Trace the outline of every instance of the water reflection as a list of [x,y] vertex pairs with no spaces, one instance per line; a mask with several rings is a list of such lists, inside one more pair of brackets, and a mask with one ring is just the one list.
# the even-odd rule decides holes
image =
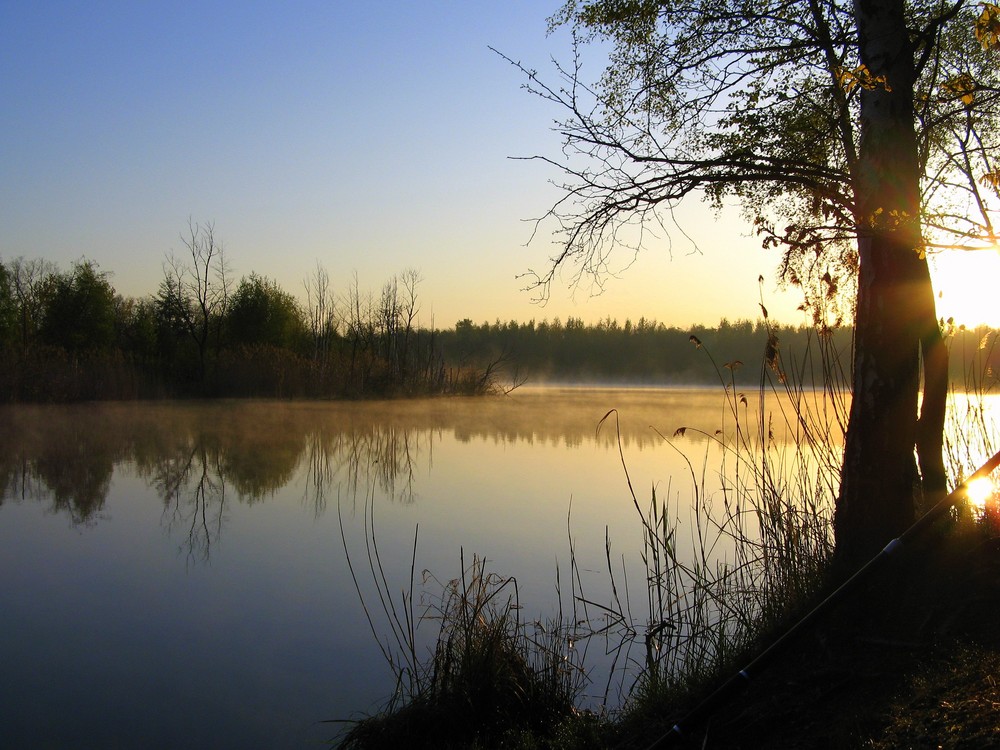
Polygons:
[[[51,512],[66,515],[72,524],[84,527],[98,523],[116,468],[136,475],[153,488],[163,504],[163,524],[172,532],[185,531],[187,552],[194,558],[206,559],[225,528],[227,503],[262,503],[292,481],[304,466],[303,499],[319,517],[335,499],[350,500],[369,487],[397,503],[413,503],[419,498],[418,470],[433,466],[435,444],[444,436],[462,443],[481,441],[500,446],[518,444],[576,448],[587,442],[621,440],[624,449],[641,449],[662,444],[664,435],[686,426],[688,439],[717,434],[734,419],[719,391],[614,391],[552,390],[501,399],[438,399],[365,403],[213,402],[209,403],[97,404],[70,406],[21,406],[0,408],[0,503],[30,500],[50,503]],[[598,434],[597,427],[606,409],[617,409],[621,419]]]
[[207,441],[198,440],[189,452],[163,456],[152,466],[149,475],[150,483],[164,503],[163,522],[168,531],[187,531],[186,551],[189,561],[207,561],[210,556],[212,544],[220,538],[224,523],[226,499],[226,481],[218,450],[211,455]]
[[[720,391],[577,391],[517,392],[507,399],[458,399],[373,403],[300,403],[104,404],[0,408],[0,570],[0,700],[21,729],[4,726],[4,741],[16,747],[111,747],[320,746],[331,731],[316,721],[375,707],[395,685],[380,659],[344,558],[345,545],[361,560],[366,553],[366,499],[378,516],[380,572],[396,591],[404,590],[413,572],[415,527],[420,525],[416,567],[446,580],[455,573],[463,552],[485,556],[498,572],[515,577],[527,617],[551,617],[557,582],[571,552],[582,565],[576,581],[593,601],[604,600],[609,550],[643,582],[643,534],[623,473],[612,423],[596,435],[597,424],[610,409],[617,409],[629,472],[643,507],[654,492],[681,515],[679,549],[693,536],[683,493],[691,472],[661,438],[688,426],[687,436],[673,441],[703,468],[698,480],[723,513],[727,477],[714,475],[718,446],[692,436],[729,427],[733,419]],[[107,706],[122,707],[108,723]]]
[[0,485],[3,489],[0,505],[9,500],[32,500],[50,503],[50,512],[66,514],[74,525],[84,526],[95,523],[108,495],[115,464],[121,457],[121,446],[119,442],[75,420],[46,419],[43,413],[23,425],[11,410],[5,410],[0,425]]
[[[463,443],[481,439],[495,444],[536,443],[577,447],[587,441],[615,439],[613,434],[595,435],[600,412],[573,408],[573,397],[555,391],[550,396],[473,402],[440,400],[362,404],[301,404],[222,402],[206,404],[96,404],[72,406],[17,406],[0,408],[0,503],[21,500],[50,501],[52,513],[66,514],[74,525],[86,526],[98,522],[116,467],[128,468],[154,488],[164,505],[167,526],[189,529],[193,547],[206,553],[223,528],[227,497],[248,504],[264,501],[290,482],[304,461],[307,468],[305,498],[321,515],[337,489],[350,498],[361,487],[374,486],[398,503],[412,503],[418,496],[414,481],[418,462],[432,463],[435,440],[445,433]],[[652,445],[658,438],[639,418],[623,425],[622,439],[626,447]],[[668,409],[672,421],[684,420],[686,410],[679,407]],[[631,406],[634,415],[643,407],[641,394]]]
[[314,506],[318,516],[325,510],[335,488],[341,489],[336,499],[355,498],[367,487],[376,487],[385,498],[401,503],[413,503],[417,497],[415,486],[418,460],[432,460],[435,433],[430,429],[406,428],[391,423],[371,422],[363,424],[354,423],[343,429],[334,429],[327,424],[307,434],[305,457],[308,466],[305,499]]
[[[431,461],[434,438],[445,426],[432,427],[389,420],[385,408],[366,409],[362,404],[346,419],[339,408],[326,415],[318,410],[290,408],[282,404],[231,404],[199,407],[180,405],[131,408],[112,405],[77,407],[8,407],[2,411],[3,428],[0,440],[0,503],[12,500],[51,500],[53,513],[66,513],[75,525],[95,522],[108,494],[115,467],[125,465],[149,483],[172,513],[171,522],[193,515],[208,516],[206,503],[223,505],[226,491],[248,505],[263,501],[289,483],[303,460],[308,466],[306,496],[320,514],[325,510],[334,486],[343,485],[351,495],[361,486],[373,484],[388,497],[406,503],[414,501],[415,462],[422,456]],[[517,441],[519,433],[511,431],[499,439]],[[460,440],[467,441],[478,435],[462,430]]]

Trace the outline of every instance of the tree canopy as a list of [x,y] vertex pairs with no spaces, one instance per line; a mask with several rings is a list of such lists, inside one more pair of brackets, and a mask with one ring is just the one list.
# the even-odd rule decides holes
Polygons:
[[303,312],[295,298],[278,286],[273,280],[252,273],[241,280],[229,303],[226,313],[226,324],[231,342],[239,345],[266,344],[277,347],[294,348],[301,345],[307,338]]
[[[908,35],[910,71],[896,88],[864,61],[853,4],[818,0],[747,2],[633,0],[570,0],[550,20],[551,28],[571,27],[576,43],[601,42],[610,47],[607,69],[594,83],[585,78],[582,51],[569,66],[559,66],[560,82],[550,84],[530,70],[529,89],[559,105],[565,115],[557,121],[569,159],[540,156],[562,170],[564,196],[546,216],[558,220],[564,236],[560,251],[537,280],[544,294],[560,267],[575,263],[577,272],[600,284],[615,246],[635,247],[642,234],[626,230],[675,222],[682,199],[700,195],[719,207],[735,197],[767,247],[783,248],[782,268],[791,283],[813,283],[812,291],[827,295],[838,271],[856,272],[858,229],[874,224],[907,223],[924,234],[915,244],[925,248],[978,247],[994,242],[1000,168],[993,157],[1000,142],[1000,76],[990,46],[996,44],[997,7],[925,1],[867,5],[900,5]],[[862,98],[895,93],[913,101],[921,223],[866,193],[865,185],[879,170],[861,160]]]
[[[855,562],[874,552],[914,520],[917,505],[943,493],[945,482],[941,448],[947,380],[947,356],[936,317],[926,255],[929,250],[991,246],[995,238],[992,216],[1000,204],[1000,172],[994,162],[1000,130],[1000,80],[992,53],[1000,34],[998,7],[936,0],[735,0],[569,0],[550,20],[551,28],[570,27],[576,44],[572,62],[558,67],[559,81],[551,84],[526,68],[529,90],[556,104],[564,114],[556,123],[564,138],[564,158],[541,157],[563,172],[563,195],[543,218],[556,220],[562,248],[533,282],[544,297],[562,268],[573,267],[572,282],[602,284],[615,250],[639,251],[652,233],[673,235],[684,199],[698,195],[719,206],[736,199],[767,247],[782,248],[781,267],[785,279],[801,286],[819,324],[824,304],[849,282],[857,291],[846,306],[854,315],[853,400],[836,521],[839,556]],[[589,42],[609,50],[606,68],[597,81],[584,78],[584,47]],[[913,497],[916,447],[925,498]],[[923,400],[917,412],[923,361]]]
[[89,261],[82,261],[75,264],[71,273],[54,274],[49,278],[45,311],[40,327],[41,339],[49,344],[62,347],[70,352],[107,349],[116,342],[115,317],[115,294],[106,274],[100,272],[96,264]]

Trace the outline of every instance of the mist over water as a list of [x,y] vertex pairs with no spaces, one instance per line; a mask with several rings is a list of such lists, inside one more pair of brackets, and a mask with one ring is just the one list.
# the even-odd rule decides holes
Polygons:
[[379,654],[346,563],[350,553],[363,595],[371,606],[374,593],[367,564],[373,536],[392,592],[407,589],[414,553],[418,583],[426,578],[429,596],[478,554],[500,575],[515,576],[527,619],[552,617],[557,610],[556,569],[567,572],[571,536],[588,595],[606,595],[606,541],[616,558],[638,557],[642,536],[622,466],[622,452],[639,503],[647,503],[653,490],[681,504],[691,471],[676,446],[693,457],[711,491],[724,481],[712,473],[716,434],[723,440],[736,417],[721,390],[521,389],[504,398],[456,398],[355,403],[294,402],[125,403],[0,408],[0,702],[6,739],[12,746],[135,747],[298,747],[333,736],[337,728],[320,722],[375,709],[392,691],[392,676]]

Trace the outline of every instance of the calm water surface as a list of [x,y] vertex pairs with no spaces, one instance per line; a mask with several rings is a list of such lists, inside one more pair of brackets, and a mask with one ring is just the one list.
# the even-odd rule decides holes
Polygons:
[[[599,421],[616,408],[632,483],[642,501],[686,475],[687,467],[663,439],[681,426],[713,432],[724,423],[724,401],[719,391],[542,389],[517,391],[506,398],[358,403],[117,404],[0,408],[0,742],[3,747],[194,747],[292,748],[316,746],[337,733],[336,725],[322,723],[376,709],[392,690],[392,680],[367,622],[345,560],[351,554],[364,596],[375,603],[365,552],[371,518],[384,572],[393,592],[407,588],[416,537],[416,566],[443,581],[456,576],[474,554],[488,558],[492,570],[517,577],[527,618],[552,617],[556,610],[556,567],[567,567],[571,533],[584,576],[603,581],[606,537],[612,540],[613,556],[635,555],[642,537],[621,465],[613,422],[596,434]],[[704,458],[706,450],[690,433],[679,441]]]

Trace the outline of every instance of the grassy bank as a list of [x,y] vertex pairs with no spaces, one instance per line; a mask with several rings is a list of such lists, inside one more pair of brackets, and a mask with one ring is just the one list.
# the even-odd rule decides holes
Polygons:
[[[688,475],[672,479],[666,490],[641,499],[632,486],[625,451],[619,446],[624,479],[643,530],[643,547],[637,553],[639,573],[607,557],[607,590],[600,598],[583,591],[576,563],[561,588],[573,605],[544,626],[524,617],[516,596],[516,582],[489,573],[476,561],[459,580],[444,585],[440,605],[423,614],[423,621],[438,632],[431,657],[419,659],[413,634],[421,618],[410,605],[401,616],[391,605],[380,613],[392,623],[396,649],[385,649],[400,689],[380,714],[347,724],[339,741],[347,748],[397,746],[403,736],[408,747],[553,748],[647,747],[680,719],[721,679],[731,675],[811,606],[824,591],[832,550],[831,523],[849,400],[839,356],[819,336],[791,373],[778,357],[776,342],[769,341],[756,384],[742,391],[738,361],[718,364],[705,352],[723,388],[720,430],[691,442],[691,428],[660,436],[665,449],[682,454]],[[949,576],[959,575],[961,548],[990,544],[988,526],[955,516],[940,533],[946,553],[924,550],[903,570],[888,571],[859,598],[807,633],[746,709],[736,709],[743,721],[717,721],[701,736],[709,747],[853,747],[890,713],[885,704],[878,719],[864,713],[873,704],[866,686],[851,686],[845,674],[868,674],[851,656],[858,640],[871,639],[870,647],[856,652],[873,663],[894,633],[912,633],[895,615],[916,618],[928,601],[955,601],[943,596]],[[814,661],[862,698],[830,702],[846,715],[862,717],[834,735],[798,716],[800,727],[787,736],[755,725],[754,715],[767,716],[769,696],[782,696],[801,713],[806,711],[793,686],[812,679]],[[990,389],[981,385],[977,394],[955,398],[947,444],[951,475],[956,482],[969,474],[995,433],[982,398]],[[589,673],[583,645],[599,638],[615,651],[624,700],[581,711],[579,698]],[[618,414],[609,411],[601,428],[614,431]],[[934,640],[943,631],[927,625],[919,637]],[[951,567],[936,565],[940,554],[951,555]],[[384,583],[376,552],[372,573]],[[795,731],[806,738],[799,746],[789,741]],[[637,606],[636,588],[644,591],[642,606]],[[694,530],[690,538],[680,536],[681,528]]]

